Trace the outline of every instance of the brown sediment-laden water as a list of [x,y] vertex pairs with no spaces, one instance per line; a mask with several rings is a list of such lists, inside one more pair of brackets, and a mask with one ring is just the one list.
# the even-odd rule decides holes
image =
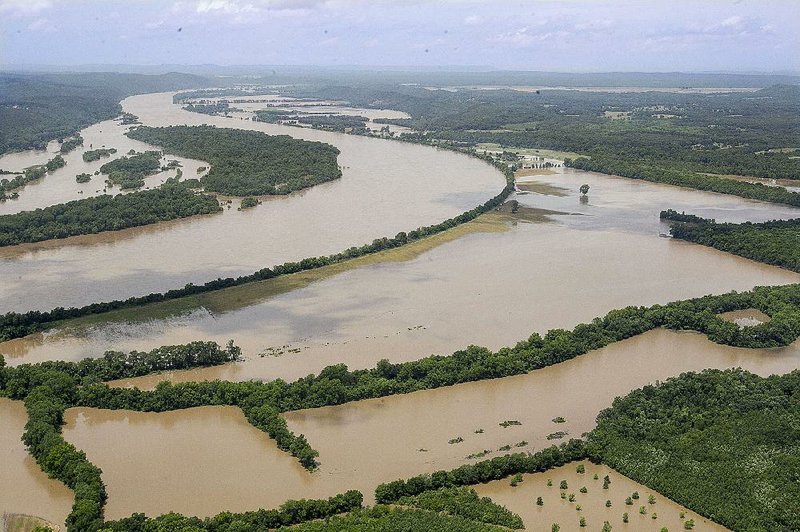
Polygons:
[[23,402],[0,398],[0,520],[4,514],[18,514],[38,517],[57,524],[63,524],[72,507],[73,499],[73,492],[60,482],[49,478],[39,467],[32,456],[27,451],[21,439],[25,424],[28,418]]
[[[143,124],[153,126],[213,124],[218,126],[242,128],[330,143],[342,151],[337,160],[342,167],[342,178],[283,197],[272,197],[258,208],[240,212],[233,208],[220,215],[199,217],[189,223],[165,224],[157,231],[148,229],[105,233],[75,241],[64,239],[58,246],[30,249],[24,246],[0,249],[0,278],[16,281],[0,285],[0,312],[79,305],[165,290],[189,283],[251,273],[257,269],[307,257],[330,254],[386,236],[443,221],[472,208],[494,196],[505,186],[504,176],[491,165],[463,154],[408,143],[191,113],[172,103],[172,93],[137,95],[123,101],[123,109],[138,116]],[[53,176],[46,176],[37,187],[46,187]],[[70,169],[64,179],[75,181]],[[80,157],[76,151],[67,157]]]
[[[537,450],[592,429],[598,412],[611,405],[612,399],[644,385],[695,369],[742,367],[762,375],[787,372],[800,366],[800,347],[796,343],[786,348],[750,350],[717,345],[698,334],[655,330],[557,365],[528,374],[284,414],[290,429],[306,435],[311,445],[320,452],[320,469],[310,474],[288,455],[281,456],[274,443],[247,423],[238,408],[207,407],[167,413],[144,413],[75,409],[68,410],[64,437],[86,452],[89,459],[103,469],[109,493],[107,516],[115,518],[138,510],[152,515],[171,510],[208,516],[219,511],[276,506],[288,499],[325,497],[349,489],[361,489],[370,501],[378,483],[453,467],[510,452]],[[563,424],[553,421],[563,416]]]
[[[275,378],[294,379],[343,361],[353,368],[371,367],[383,357],[393,361],[412,360],[433,353],[450,353],[471,343],[496,349],[552,328],[569,328],[626,305],[648,305],[733,290],[747,290],[756,285],[775,285],[799,282],[800,275],[690,243],[659,237],[666,229],[657,216],[664,204],[722,219],[764,218],[780,214],[791,217],[792,210],[742,199],[588,173],[569,171],[536,177],[555,193],[517,195],[520,206],[576,214],[546,215],[553,223],[528,223],[505,214],[487,216],[443,235],[354,262],[160,305],[72,322],[51,331],[0,344],[0,349],[10,364],[96,356],[109,349],[141,350],[203,338],[223,343],[232,338],[244,349],[245,362],[169,376],[178,380]],[[584,182],[590,182],[589,202],[582,203],[577,188]],[[135,382],[141,386],[151,385],[166,377],[152,376]]]

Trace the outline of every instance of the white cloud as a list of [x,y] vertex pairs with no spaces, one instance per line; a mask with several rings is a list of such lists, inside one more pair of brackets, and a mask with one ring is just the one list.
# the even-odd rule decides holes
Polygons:
[[492,42],[518,47],[527,47],[537,43],[541,43],[561,41],[571,36],[571,32],[565,30],[549,31],[530,31],[530,27],[523,27],[514,31],[501,34],[489,39]]
[[203,0],[197,3],[196,8],[196,13],[203,13],[220,12],[228,14],[238,14],[259,11],[252,3],[241,3],[234,0]]
[[10,13],[11,15],[22,16],[28,16],[35,15],[46,9],[52,7],[53,3],[49,0],[0,0],[0,13]]
[[471,16],[467,16],[464,20],[464,24],[469,25],[478,25],[482,23],[484,19],[480,16],[476,15],[469,15]]
[[45,18],[38,18],[31,23],[28,27],[29,31],[40,32],[52,32],[56,29],[53,23],[49,20]]

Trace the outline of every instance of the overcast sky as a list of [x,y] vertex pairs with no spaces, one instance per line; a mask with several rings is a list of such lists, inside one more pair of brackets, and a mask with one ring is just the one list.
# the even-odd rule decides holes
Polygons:
[[0,67],[36,64],[70,65],[83,64],[358,65],[425,66],[448,65],[473,65],[526,70],[588,71],[759,71],[800,70],[800,0],[629,0],[495,1],[444,0],[436,2],[391,0],[128,0],[0,0]]

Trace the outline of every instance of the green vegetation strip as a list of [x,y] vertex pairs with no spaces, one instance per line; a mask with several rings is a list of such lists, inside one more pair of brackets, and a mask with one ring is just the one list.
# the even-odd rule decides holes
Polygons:
[[[116,230],[197,215],[214,213],[222,210],[214,196],[194,193],[190,188],[190,184],[171,180],[157,189],[113,196],[106,195],[69,202],[35,210],[0,216],[0,247]],[[8,339],[19,333],[9,333],[5,326],[0,325],[0,339]],[[56,309],[56,314],[63,312]]]
[[268,135],[261,132],[203,126],[175,126],[160,128],[141,126],[126,133],[130,138],[162,147],[166,152],[185,157],[199,159],[210,163],[211,170],[200,179],[205,190],[236,196],[248,196],[284,194],[342,177],[337,163],[338,149],[328,144],[299,140],[286,135]]
[[363,501],[363,496],[360,492],[352,490],[325,500],[308,500],[288,501],[275,510],[261,510],[239,513],[223,512],[213,517],[202,519],[195,517],[187,517],[174,513],[170,513],[154,518],[148,518],[144,514],[138,513],[121,520],[103,523],[100,531],[105,532],[160,532],[173,531],[200,532],[204,531],[215,532],[233,532],[268,531],[308,521],[332,518],[330,517],[360,509]]
[[480,497],[475,490],[464,487],[454,487],[425,492],[415,496],[401,497],[396,503],[402,506],[418,508],[439,513],[443,512],[488,524],[494,524],[513,529],[524,529],[521,518],[517,515],[503,507],[496,504],[487,497]]
[[750,259],[800,272],[800,219],[780,220],[758,223],[745,222],[740,224],[728,223],[716,223],[715,221],[670,210],[661,212],[661,219],[670,221],[670,232],[673,237],[711,247]]
[[108,175],[108,180],[112,183],[120,186],[123,190],[139,188],[144,186],[144,178],[157,173],[161,167],[160,161],[161,153],[157,151],[147,151],[143,153],[133,154],[119,158],[104,164],[100,168],[100,172]]
[[[307,258],[297,262],[289,262],[270,268],[264,268],[252,274],[233,278],[217,279],[201,285],[188,284],[182,288],[127,299],[101,303],[95,303],[78,308],[57,308],[50,311],[31,311],[24,313],[10,312],[0,316],[0,341],[22,337],[44,329],[58,321],[90,315],[95,315],[119,309],[136,307],[265,280],[285,275],[314,269],[404,245],[447,230],[470,221],[502,204],[514,189],[513,172],[504,164],[487,157],[476,156],[494,165],[505,174],[507,184],[499,194],[481,205],[438,224],[421,227],[407,233],[403,231],[392,238],[375,239],[371,244],[349,248],[342,252],[328,256]],[[169,193],[186,200],[188,208],[199,202],[204,209],[211,209],[211,202],[203,195],[194,195],[180,187],[188,188],[192,183],[186,181],[176,186],[174,193],[166,184],[157,190],[138,192],[112,198],[105,196],[68,203],[99,226],[110,229],[126,227],[127,220],[117,219],[115,206],[108,207],[111,220],[105,218],[98,220],[94,212],[84,212],[85,202],[105,198],[105,202],[131,202],[138,203],[139,199],[149,197],[160,198]],[[27,238],[35,238],[39,211],[14,215],[0,216],[0,246],[4,237],[12,242],[19,238],[19,231],[32,233]],[[152,219],[162,214],[145,204],[139,206],[140,214],[150,212]],[[86,234],[78,231],[89,231],[82,222],[75,226],[76,234]],[[3,222],[11,219],[7,226],[9,230],[3,232]],[[59,229],[59,223],[52,222],[53,229]],[[38,240],[56,237],[41,235]],[[220,209],[214,199],[214,212]],[[60,209],[65,206],[54,206],[47,209]],[[167,201],[165,206],[171,208],[171,201]],[[60,234],[52,230],[49,235]],[[194,212],[186,215],[199,214],[204,212]]]

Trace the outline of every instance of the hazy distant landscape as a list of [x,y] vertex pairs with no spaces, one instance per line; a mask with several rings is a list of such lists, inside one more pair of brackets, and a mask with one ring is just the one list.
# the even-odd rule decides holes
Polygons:
[[122,3],[0,0],[0,473],[0,532],[316,531],[800,530],[800,64],[797,59],[800,12],[792,2],[521,2],[203,1]]

